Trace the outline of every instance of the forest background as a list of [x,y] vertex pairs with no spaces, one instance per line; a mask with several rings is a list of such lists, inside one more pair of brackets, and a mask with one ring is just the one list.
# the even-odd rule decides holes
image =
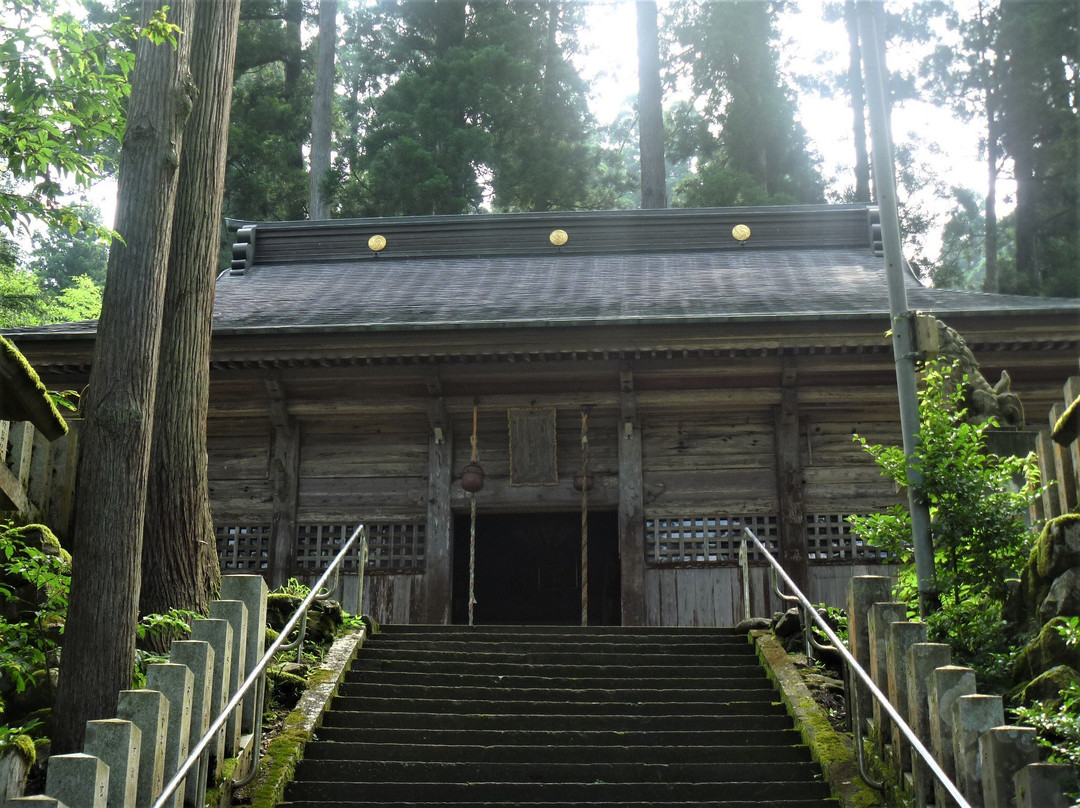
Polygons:
[[[242,0],[223,209],[228,218],[258,220],[642,207],[638,109],[655,102],[662,108],[663,182],[659,205],[686,207],[872,201],[861,71],[851,3],[731,1],[608,4],[607,8],[549,0]],[[916,0],[884,4],[894,123],[905,121],[905,108],[932,105],[957,124],[934,132],[893,125],[906,255],[919,275],[934,285],[1033,295],[1080,296],[1080,8],[1074,0]],[[0,60],[0,212],[9,230],[0,232],[0,327],[96,318],[109,255],[106,228],[86,193],[113,173],[123,131],[123,86],[130,64],[124,18],[136,16],[135,2],[0,0],[7,37]],[[613,99],[605,51],[587,44],[613,35],[632,64],[659,78],[660,100],[631,91]],[[834,116],[845,102],[848,157],[837,159],[836,143],[814,143],[804,122],[816,112],[810,98]],[[52,140],[19,129],[19,117],[49,92],[59,112]],[[602,30],[627,6],[656,19],[657,45],[635,40],[635,28]],[[88,58],[80,76],[97,75],[99,86],[67,100],[60,91],[73,56]],[[982,179],[966,174],[961,184],[945,169],[960,153],[982,161]],[[69,137],[90,128],[83,113],[107,95],[118,104],[98,104],[95,136]],[[790,33],[812,16],[824,25],[797,40]],[[319,122],[319,97],[330,116]]]

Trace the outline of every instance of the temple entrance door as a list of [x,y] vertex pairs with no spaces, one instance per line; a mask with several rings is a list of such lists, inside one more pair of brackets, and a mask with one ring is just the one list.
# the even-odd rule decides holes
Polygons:
[[[575,513],[481,514],[477,518],[474,624],[580,625],[581,516]],[[619,625],[621,609],[617,517],[616,512],[597,512],[589,515],[589,625]],[[453,624],[468,624],[470,518],[467,513],[454,516]]]

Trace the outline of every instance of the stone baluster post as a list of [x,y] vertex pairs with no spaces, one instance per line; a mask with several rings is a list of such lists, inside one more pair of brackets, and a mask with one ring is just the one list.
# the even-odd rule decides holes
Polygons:
[[981,760],[979,752],[979,739],[985,731],[1004,724],[1004,710],[1002,697],[974,694],[959,697],[952,708],[954,733],[953,744],[958,786],[973,808],[984,808],[982,785]]
[[[971,695],[976,692],[975,672],[969,668],[954,666],[942,666],[933,671],[930,677],[929,704],[929,719],[931,735],[931,751],[944,772],[956,783],[956,770],[953,752],[953,737],[954,733],[952,707],[961,696]],[[934,781],[935,803],[940,806],[948,804],[949,798],[943,786]]]
[[[951,662],[951,650],[948,645],[935,643],[916,643],[908,649],[906,658],[908,722],[915,734],[927,749],[932,748],[929,711],[929,694],[931,673],[936,669]],[[916,808],[924,808],[933,801],[933,776],[924,762],[912,755],[913,791]]]
[[[901,717],[906,719],[909,715],[908,702],[908,688],[907,651],[913,644],[926,642],[926,624],[917,622],[903,621],[890,624],[887,635],[886,657],[887,661],[888,694],[891,702]],[[911,751],[898,726],[892,726],[892,734],[893,758],[902,782],[905,773],[911,769]]]

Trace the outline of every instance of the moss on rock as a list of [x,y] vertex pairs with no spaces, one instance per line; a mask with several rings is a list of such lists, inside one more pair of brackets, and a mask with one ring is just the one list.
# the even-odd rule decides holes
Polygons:
[[1075,669],[1067,665],[1059,665],[1047,671],[1021,687],[1015,695],[1015,701],[1021,704],[1029,705],[1037,700],[1052,707],[1060,706],[1062,699],[1062,691],[1071,684],[1080,681],[1080,673]]
[[1041,579],[1051,579],[1069,568],[1080,564],[1080,513],[1069,513],[1048,521],[1037,540],[1035,551],[1037,562],[1036,569]]
[[1080,435],[1080,396],[1068,406],[1068,407],[1055,424],[1052,430],[1051,436],[1054,441],[1062,445],[1068,445],[1075,441]]
[[1063,617],[1056,617],[1045,624],[1035,638],[1024,647],[1014,666],[1015,681],[1029,681],[1059,665],[1064,665],[1080,670],[1080,647],[1069,647],[1057,627],[1066,623]]

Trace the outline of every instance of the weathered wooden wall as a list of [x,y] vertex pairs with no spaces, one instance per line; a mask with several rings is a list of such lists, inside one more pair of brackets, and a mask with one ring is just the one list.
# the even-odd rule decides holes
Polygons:
[[72,514],[74,485],[78,456],[78,421],[71,419],[68,434],[50,442],[29,421],[0,421],[0,513],[9,512],[28,522],[44,522],[63,541],[68,535]]

